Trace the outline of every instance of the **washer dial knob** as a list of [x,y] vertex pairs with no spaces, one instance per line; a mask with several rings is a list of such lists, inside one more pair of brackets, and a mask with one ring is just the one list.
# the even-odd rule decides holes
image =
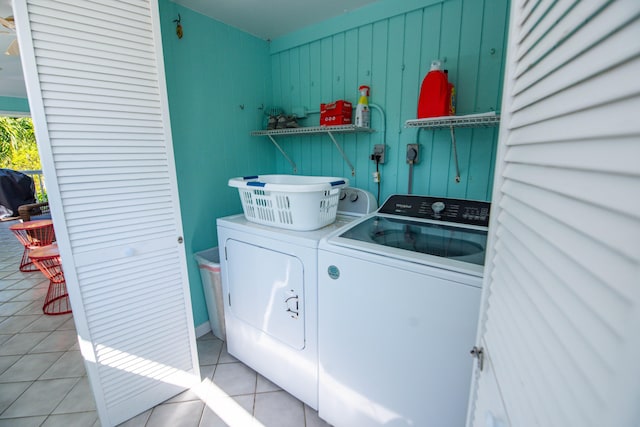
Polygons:
[[431,207],[435,214],[437,215],[442,211],[445,209],[445,205],[443,202],[439,201],[438,202],[434,202]]

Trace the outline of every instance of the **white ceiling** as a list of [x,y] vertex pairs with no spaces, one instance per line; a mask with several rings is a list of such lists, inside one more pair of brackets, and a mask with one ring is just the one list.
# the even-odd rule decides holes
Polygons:
[[305,27],[343,14],[377,1],[376,0],[214,0],[171,0],[174,2],[249,33],[263,39],[272,39]]
[[[17,97],[26,98],[26,91],[21,68],[20,59],[18,56],[9,56],[4,53],[9,45],[15,38],[15,34],[8,34],[2,33],[0,36],[0,96]],[[12,16],[11,0],[0,0],[0,17]],[[4,27],[0,26],[0,31],[6,31]]]
[[[298,0],[172,0],[174,2],[249,33],[263,39],[273,39],[277,37],[305,27],[343,14],[378,0],[324,0],[320,1]],[[0,96],[17,97],[26,98],[26,91],[19,57],[5,55],[4,53],[16,34],[0,34]],[[12,16],[11,0],[0,0],[0,17]],[[188,23],[182,22],[186,27]]]

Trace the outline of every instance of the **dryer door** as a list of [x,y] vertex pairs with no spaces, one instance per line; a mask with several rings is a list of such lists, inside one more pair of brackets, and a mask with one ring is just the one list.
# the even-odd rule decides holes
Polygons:
[[303,265],[300,259],[294,256],[234,240],[228,240],[226,246],[228,284],[229,290],[229,303],[233,316],[247,323],[253,327],[296,349],[301,349],[305,347],[304,314],[304,288]]

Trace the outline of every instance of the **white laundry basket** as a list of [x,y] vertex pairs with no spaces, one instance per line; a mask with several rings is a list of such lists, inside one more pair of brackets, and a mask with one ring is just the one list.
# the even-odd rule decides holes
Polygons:
[[235,178],[229,179],[229,186],[238,188],[245,216],[249,221],[282,228],[300,231],[306,231],[318,229],[335,221],[341,188],[348,186],[349,181],[345,178],[289,175],[262,175]]

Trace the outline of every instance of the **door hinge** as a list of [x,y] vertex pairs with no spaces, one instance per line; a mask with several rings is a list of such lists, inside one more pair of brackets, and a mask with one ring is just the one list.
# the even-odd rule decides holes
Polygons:
[[231,297],[229,292],[228,294],[228,304],[230,308],[231,306]]
[[484,370],[483,369],[484,363],[484,351],[482,347],[475,346],[471,349],[470,353],[473,357],[477,359],[477,366],[480,371]]

